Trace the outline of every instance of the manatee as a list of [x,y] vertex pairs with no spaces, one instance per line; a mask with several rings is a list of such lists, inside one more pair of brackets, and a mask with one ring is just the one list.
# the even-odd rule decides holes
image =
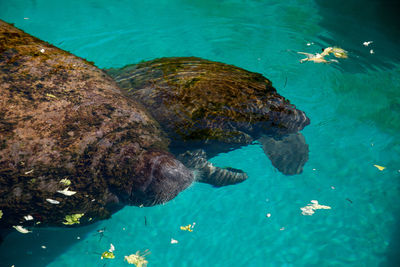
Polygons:
[[194,57],[173,57],[171,58],[162,58],[123,67],[119,69],[106,69],[107,73],[116,80],[119,85],[130,98],[138,100],[145,106],[167,134],[171,142],[170,151],[185,163],[187,167],[199,171],[198,181],[205,182],[218,186],[237,183],[245,180],[248,176],[244,171],[230,167],[223,169],[214,166],[208,162],[208,158],[257,141],[261,143],[266,154],[271,160],[273,165],[283,174],[290,175],[301,173],[303,166],[308,159],[308,147],[303,136],[299,132],[311,122],[304,112],[298,109],[286,99],[279,94],[270,81],[261,74],[248,71],[235,66]]
[[0,228],[8,229],[12,226],[54,226],[81,225],[107,218],[125,205],[150,206],[168,201],[190,185],[194,180],[193,172],[186,167],[168,151],[169,140],[159,125],[139,102],[122,94],[116,82],[92,63],[68,53],[17,29],[10,24],[0,21],[0,208],[2,215],[0,222]]

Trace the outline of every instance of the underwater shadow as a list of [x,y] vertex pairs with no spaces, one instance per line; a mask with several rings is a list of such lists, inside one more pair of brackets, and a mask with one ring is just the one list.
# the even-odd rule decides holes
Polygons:
[[396,215],[396,224],[394,224],[394,231],[391,236],[391,239],[388,246],[386,253],[386,257],[385,261],[381,264],[380,263],[380,267],[388,267],[399,266],[400,262],[400,214],[400,210],[397,210]]
[[6,236],[3,235],[3,240],[0,244],[0,255],[1,261],[0,266],[27,266],[28,262],[30,267],[42,266],[46,266],[55,260],[59,256],[65,252],[70,247],[79,242],[85,242],[85,238],[89,233],[94,232],[96,228],[99,228],[100,223],[98,222],[87,226],[72,228],[35,228],[33,232],[28,234],[21,234],[16,231],[12,231]]

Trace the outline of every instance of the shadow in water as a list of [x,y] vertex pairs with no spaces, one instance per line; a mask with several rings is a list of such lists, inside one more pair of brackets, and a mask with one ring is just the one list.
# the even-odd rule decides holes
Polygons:
[[60,255],[66,251],[69,247],[79,242],[85,242],[85,236],[99,228],[100,227],[98,222],[91,225],[75,228],[35,228],[32,233],[22,234],[16,231],[12,231],[4,237],[2,242],[0,245],[0,266],[28,266],[33,267],[46,266],[56,259]]
[[396,219],[396,224],[394,225],[394,229],[395,229],[392,235],[391,234],[391,238],[386,254],[386,258],[384,262],[379,266],[382,267],[391,267],[400,266],[400,210],[397,210],[396,214],[397,221]]
[[[322,16],[320,25],[329,32],[327,36],[319,36],[320,39],[331,45],[337,45],[344,48],[350,52],[350,56],[358,60],[346,61],[341,67],[347,72],[365,71],[369,69],[389,69],[394,67],[395,62],[400,62],[400,51],[399,47],[400,35],[400,19],[397,17],[400,12],[400,1],[394,0],[373,0],[357,1],[339,0],[333,1],[315,0],[319,8],[318,12]],[[367,47],[362,44],[367,41],[374,41]],[[373,54],[370,53],[372,48]]]

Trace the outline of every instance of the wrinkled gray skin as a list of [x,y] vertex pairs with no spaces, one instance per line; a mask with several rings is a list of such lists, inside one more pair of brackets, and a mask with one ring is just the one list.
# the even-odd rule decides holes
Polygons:
[[[244,70],[231,65],[191,57],[189,58],[163,58],[141,63],[136,65],[129,65],[123,68],[106,70],[117,82],[127,95],[141,102],[151,113],[171,139],[170,151],[186,166],[199,174],[196,180],[218,186],[238,183],[247,179],[247,175],[244,171],[233,168],[219,168],[212,165],[207,159],[222,152],[226,152],[257,141],[261,144],[265,153],[277,169],[285,175],[292,175],[301,173],[304,165],[308,159],[308,146],[300,132],[310,122],[305,113],[297,109],[287,100],[278,94],[272,86],[270,81],[261,75]],[[212,136],[217,127],[228,133],[226,136],[218,137]],[[213,116],[201,118],[196,117],[197,112],[206,114],[210,109]],[[232,110],[235,114],[227,113],[223,113],[227,110]],[[236,96],[240,99],[240,103],[235,103]],[[188,120],[191,126],[186,129]],[[212,133],[203,135],[204,131]]]

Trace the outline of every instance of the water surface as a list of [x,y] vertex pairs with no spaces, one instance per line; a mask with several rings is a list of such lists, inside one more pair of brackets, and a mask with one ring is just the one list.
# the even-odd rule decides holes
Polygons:
[[[400,82],[399,29],[393,16],[398,6],[389,1],[318,1],[306,0],[272,1],[242,0],[204,1],[197,0],[95,1],[1,0],[0,5],[0,19],[10,22],[29,33],[93,62],[101,68],[117,67],[165,56],[196,56],[227,63],[261,73],[271,80],[279,92],[307,114],[312,123],[302,131],[311,150],[302,175],[286,176],[276,171],[257,143],[211,159],[218,166],[233,166],[249,173],[249,180],[240,184],[216,189],[206,184],[194,184],[169,203],[151,208],[126,207],[108,220],[78,229],[37,229],[31,234],[10,233],[0,246],[1,266],[128,266],[122,257],[149,248],[149,266],[396,266],[399,245],[400,207]],[[315,53],[328,46],[339,46],[349,51],[349,58],[332,64],[299,63],[299,51]],[[303,216],[300,209],[312,200],[318,200],[321,204],[331,206],[332,210],[319,210],[312,216]],[[99,254],[109,249],[110,243],[114,244],[116,259],[102,261]],[[179,226],[196,222],[193,232],[180,231]],[[380,172],[374,164],[387,167]],[[374,41],[367,47],[362,44],[366,41]],[[179,241],[171,245],[171,238]],[[104,228],[104,236],[98,233]]]

